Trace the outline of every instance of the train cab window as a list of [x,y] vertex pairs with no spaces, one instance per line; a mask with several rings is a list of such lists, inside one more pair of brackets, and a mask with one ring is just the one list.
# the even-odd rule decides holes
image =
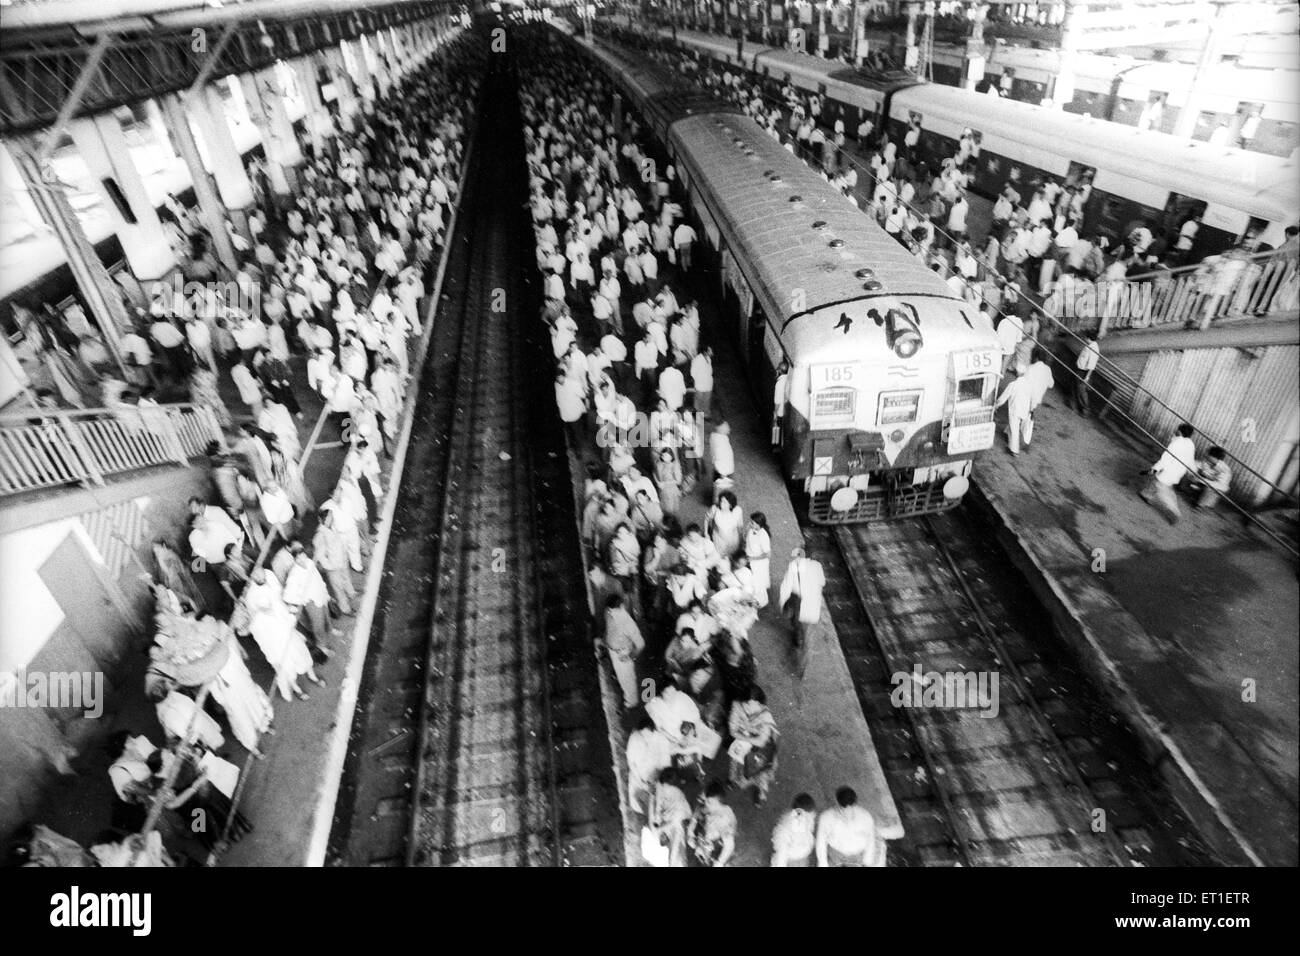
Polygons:
[[879,400],[877,425],[884,426],[916,422],[919,412],[919,406],[922,393],[921,389],[882,393]]
[[982,403],[988,377],[980,375],[959,379],[956,400],[958,405],[969,403]]

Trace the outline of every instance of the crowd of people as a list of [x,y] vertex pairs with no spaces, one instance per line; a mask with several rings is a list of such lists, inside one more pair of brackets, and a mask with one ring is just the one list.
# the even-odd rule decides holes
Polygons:
[[[1173,269],[1195,265],[1195,293],[1176,292],[1186,300],[1187,324],[1197,324],[1219,312],[1230,295],[1246,308],[1260,286],[1273,291],[1256,305],[1262,311],[1295,306],[1300,297],[1300,226],[1288,226],[1281,246],[1271,250],[1253,229],[1226,253],[1205,256],[1198,239],[1205,208],[1192,206],[1169,230],[1149,219],[1133,219],[1118,236],[1087,224],[1085,214],[1093,184],[1090,170],[1066,179],[1046,176],[1026,182],[1009,178],[992,203],[987,227],[976,226],[969,193],[981,151],[979,133],[965,129],[953,154],[935,163],[925,148],[921,117],[914,117],[900,140],[865,114],[853,130],[846,127],[847,112],[833,102],[768,77],[760,81],[634,31],[608,27],[613,39],[640,49],[741,108],[789,151],[799,155],[947,282],[952,291],[972,304],[1000,341],[1004,387],[997,404],[1007,408],[1006,448],[1018,456],[1032,443],[1034,412],[1060,379],[1067,385],[1067,399],[1082,416],[1113,410],[1098,388],[1099,329],[1079,320],[1100,317],[1133,326],[1143,326],[1173,288]],[[1202,508],[1225,496],[1232,476],[1225,449],[1215,444],[1199,459],[1190,440],[1174,468],[1167,448],[1141,493],[1176,523],[1180,514],[1173,488],[1185,488]]]
[[[658,170],[635,118],[616,131],[609,87],[542,44],[523,83],[522,99],[536,249],[556,370],[554,395],[572,449],[587,466],[581,523],[601,637],[626,715],[627,804],[643,818],[642,857],[655,866],[725,866],[737,852],[737,818],[728,796],[748,792],[756,806],[765,804],[778,770],[781,733],[764,691],[748,636],[772,601],[772,532],[763,513],[747,511],[723,404],[714,399],[713,354],[701,330],[698,304],[690,296],[695,231],[684,218],[673,167]],[[777,865],[858,865],[879,860],[881,850],[871,815],[846,786],[819,818],[811,795],[800,793],[774,832],[772,862]],[[800,676],[822,615],[823,568],[801,548],[794,549],[774,601],[791,635],[795,667]]]
[[[457,196],[468,111],[475,100],[484,54],[477,44],[457,40],[433,61],[352,117],[336,117],[341,127],[318,154],[308,144],[292,197],[276,196],[252,169],[257,204],[248,213],[249,236],[233,276],[213,257],[207,237],[183,208],[176,214],[189,246],[178,283],[160,283],[138,327],[123,338],[131,382],[105,378],[105,404],[136,416],[155,394],[188,387],[195,402],[213,409],[228,434],[209,446],[214,495],[189,500],[189,529],[183,541],[154,543],[154,632],[145,684],[158,724],[120,731],[109,742],[114,800],[110,830],[89,852],[100,865],[171,865],[188,859],[197,863],[252,828],[231,805],[241,772],[227,745],[228,733],[252,759],[262,758],[277,703],[309,698],[309,686],[325,684],[341,620],[356,613],[354,575],[363,572],[383,496],[381,457],[391,455],[410,374],[411,349],[422,333],[420,310]],[[315,503],[303,477],[306,388],[316,392],[326,420],[320,440],[336,437],[346,450],[336,485],[323,503]],[[258,685],[252,670],[264,663],[275,677],[267,690]],[[239,396],[234,414],[222,399],[222,391]],[[41,848],[60,847],[49,833]],[[155,830],[141,832],[152,811]]]

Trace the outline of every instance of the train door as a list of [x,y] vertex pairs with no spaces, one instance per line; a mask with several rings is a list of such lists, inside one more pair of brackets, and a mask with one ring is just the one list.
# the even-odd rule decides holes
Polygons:
[[1063,185],[1075,191],[1075,197],[1072,204],[1075,212],[1081,220],[1080,228],[1090,225],[1093,217],[1094,195],[1093,183],[1096,173],[1096,168],[1076,161],[1070,161]]
[[755,300],[752,312],[747,321],[744,345],[746,360],[752,374],[763,364],[764,342],[767,321],[764,309],[760,303]]
[[[1183,224],[1195,214],[1204,214],[1208,204],[1201,200],[1171,192],[1164,209],[1160,222],[1161,232],[1167,237],[1176,237]],[[1197,251],[1204,246],[1204,239],[1196,244]]]

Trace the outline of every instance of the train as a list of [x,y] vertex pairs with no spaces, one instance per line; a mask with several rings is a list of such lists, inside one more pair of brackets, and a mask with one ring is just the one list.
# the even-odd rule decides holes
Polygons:
[[[679,29],[675,43],[716,63],[742,69],[774,98],[784,82],[823,98],[823,118],[843,117],[847,131],[854,131],[864,116],[899,140],[912,119],[921,121],[920,154],[934,166],[956,151],[958,139],[967,128],[976,134],[982,149],[971,191],[991,200],[1007,182],[1029,184],[1048,176],[1069,184],[1092,182],[1083,220],[1087,228],[1119,235],[1127,222],[1149,221],[1162,231],[1174,231],[1195,211],[1204,215],[1195,252],[1201,256],[1223,252],[1246,237],[1277,247],[1284,239],[1285,228],[1300,219],[1300,177],[1296,159],[1189,140],[1101,119],[900,76],[871,76],[845,64],[787,50]],[[672,42],[672,31],[664,29],[657,33],[663,42]]]
[[722,285],[724,318],[740,349],[754,392],[773,414],[774,441],[785,478],[806,494],[809,520],[822,524],[869,522],[932,513],[955,507],[967,492],[974,459],[994,444],[994,409],[1001,368],[999,345],[991,324],[873,220],[742,113],[629,50],[573,38],[608,74],[650,125],[688,198],[683,211],[705,240]]

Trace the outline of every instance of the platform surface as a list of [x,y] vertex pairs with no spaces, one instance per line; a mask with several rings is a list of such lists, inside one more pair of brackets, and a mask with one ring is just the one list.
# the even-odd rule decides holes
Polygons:
[[1175,774],[1192,797],[1206,803],[1193,817],[1201,827],[1221,827],[1223,839],[1241,845],[1244,855],[1272,865],[1297,865],[1297,741],[1300,737],[1300,673],[1296,621],[1300,618],[1295,561],[1285,550],[1222,503],[1213,510],[1193,510],[1184,498],[1182,520],[1175,526],[1138,496],[1142,472],[1158,456],[1125,432],[1065,407],[1059,387],[1036,413],[1034,443],[1017,458],[1008,454],[1001,416],[996,447],[977,464],[977,490],[1017,540],[1038,575],[1082,630],[1081,647],[1093,672],[1107,672],[1106,688],[1121,710],[1145,726],[1134,727],[1148,744],[1164,750],[1166,775]]

